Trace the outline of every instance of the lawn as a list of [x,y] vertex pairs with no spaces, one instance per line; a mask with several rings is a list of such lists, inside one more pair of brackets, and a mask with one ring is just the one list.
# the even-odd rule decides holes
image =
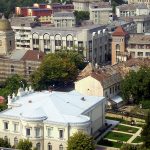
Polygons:
[[132,142],[133,143],[139,143],[143,142],[143,139],[139,136],[135,138]]
[[117,125],[115,128],[115,130],[120,131],[126,132],[135,133],[140,129],[132,127],[131,127],[123,125]]
[[132,135],[122,133],[114,132],[110,132],[104,136],[104,138],[113,139],[114,140],[121,141],[125,141],[125,142],[129,140],[132,136]]
[[122,143],[115,142],[102,139],[102,141],[101,139],[98,143],[98,145],[101,145],[111,147],[120,148],[122,145]]

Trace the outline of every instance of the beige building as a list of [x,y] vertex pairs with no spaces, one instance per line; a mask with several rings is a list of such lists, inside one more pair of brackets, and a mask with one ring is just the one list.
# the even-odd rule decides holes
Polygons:
[[40,24],[37,20],[37,17],[31,16],[27,17],[15,17],[11,18],[11,26],[13,30],[15,33],[15,45],[17,50],[23,50],[21,49],[28,50],[30,49],[30,40],[29,36],[31,33],[31,29],[37,26],[40,26]]
[[96,3],[92,3],[89,5],[90,19],[91,20],[95,23],[93,24],[107,24],[111,22],[113,20],[112,15],[112,7],[110,3],[108,2],[94,2]]
[[[84,55],[85,60],[90,61],[95,60],[95,63],[99,63],[104,64],[108,61],[106,57],[110,54],[109,41],[109,36],[110,36],[107,30],[105,30],[106,26],[94,25],[86,25],[88,26],[72,27],[65,28],[51,27],[41,27],[32,29],[32,33],[30,36],[30,48],[34,50],[41,51],[48,53],[52,52],[53,53],[60,50],[61,49],[75,50]],[[95,36],[97,32],[99,33],[98,36]],[[97,54],[95,56],[94,52],[95,53]],[[96,42],[99,44],[95,44]],[[102,41],[100,42],[97,41]]]
[[129,55],[133,58],[150,58],[150,35],[138,34],[132,34],[134,35],[130,35],[130,37],[128,41],[127,52],[128,50]]
[[150,0],[128,0],[128,4],[143,4],[147,5],[148,8],[150,8]]
[[90,3],[95,2],[99,2],[103,0],[73,0],[74,10],[79,11],[89,11],[89,7]]
[[5,55],[11,53],[15,48],[15,34],[11,27],[11,26],[8,20],[6,19],[0,19],[0,55]]
[[76,20],[73,12],[55,12],[53,16],[53,22],[56,28],[57,27],[66,27],[64,28],[70,27],[74,27],[76,24]]
[[116,13],[117,17],[129,17],[136,16],[145,15],[149,15],[150,11],[148,7],[144,4],[122,4],[124,5],[120,5],[116,7]]
[[8,139],[12,145],[16,146],[20,139],[29,139],[33,144],[33,148],[35,147],[39,150],[66,150],[68,138],[76,132],[81,131],[85,132],[91,135],[98,131],[105,123],[105,97],[90,96],[86,96],[75,91],[67,92],[44,91],[38,92],[34,92],[32,88],[30,87],[24,90],[20,88],[18,91],[17,95],[13,94],[12,97],[8,95],[8,109],[0,113],[0,137],[3,138]]

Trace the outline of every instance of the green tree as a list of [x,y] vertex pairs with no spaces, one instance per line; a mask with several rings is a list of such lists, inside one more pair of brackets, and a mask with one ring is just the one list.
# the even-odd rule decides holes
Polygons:
[[18,144],[17,147],[17,149],[22,150],[32,150],[32,142],[31,142],[27,139],[23,140],[21,139]]
[[11,146],[9,142],[8,143],[8,139],[4,139],[0,138],[0,147],[11,148]]
[[0,90],[0,95],[5,97],[6,99],[8,95],[14,93],[12,92],[16,93],[19,88],[20,87],[24,87],[22,86],[26,87],[27,86],[27,82],[21,77],[19,75],[15,74],[15,75],[10,76],[12,77],[7,78],[5,82],[4,83],[3,89],[2,87]]
[[47,55],[43,61],[40,66],[31,76],[31,82],[35,89],[46,89],[50,86],[54,85],[57,86],[61,86],[66,84],[71,83],[76,79],[78,72],[78,70],[83,63],[83,60],[81,56],[75,52],[59,52],[54,54],[52,53]]
[[140,68],[137,72],[135,71],[130,71],[128,75],[127,74],[123,80],[122,79],[121,86],[121,93],[124,100],[128,102],[129,99],[133,99],[136,104],[137,102],[137,104],[141,101],[146,99],[150,99],[150,91],[149,93],[150,89],[150,68],[144,67]]
[[95,146],[93,138],[85,133],[81,132],[78,132],[74,134],[74,135],[69,138],[68,143],[67,150],[95,150]]
[[81,21],[85,20],[89,20],[89,15],[90,15],[88,11],[75,11],[74,14],[76,18],[76,23],[79,24],[80,24]]
[[141,134],[143,138],[144,144],[144,146],[148,149],[150,149],[150,109],[149,111],[145,121],[146,123],[144,127],[143,126],[143,130]]

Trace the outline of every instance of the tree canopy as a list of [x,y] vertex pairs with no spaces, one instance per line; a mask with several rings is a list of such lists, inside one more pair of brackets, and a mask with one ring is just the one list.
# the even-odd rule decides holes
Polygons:
[[73,52],[61,52],[53,53],[46,55],[43,61],[40,66],[31,76],[31,81],[34,88],[39,90],[42,89],[46,89],[50,86],[54,86],[53,85],[57,86],[61,86],[66,84],[71,83],[75,80],[78,74],[78,69],[81,69],[83,64],[83,57],[79,54],[77,52]]
[[95,150],[95,146],[93,138],[87,134],[82,132],[78,132],[76,133],[72,136],[69,138],[68,143],[67,150]]
[[133,99],[136,104],[137,102],[137,104],[143,100],[143,101],[149,99],[150,99],[150,68],[144,67],[141,68],[137,71],[130,71],[128,75],[125,76],[124,80],[122,80],[121,85],[121,93],[124,100],[128,102],[129,99]]
[[144,146],[148,149],[150,149],[150,109],[146,118],[146,123],[144,127],[143,126],[143,130],[141,134],[143,138],[144,144]]
[[32,150],[32,142],[31,142],[27,139],[22,140],[22,138],[17,145],[17,149],[22,150]]
[[8,139],[4,139],[0,138],[0,147],[12,148],[11,147],[11,146],[9,142],[8,143]]
[[13,75],[6,79],[6,81],[5,81],[3,86],[0,90],[0,95],[6,98],[7,98],[8,95],[14,93],[12,92],[16,93],[19,88],[20,87],[24,87],[22,86],[26,87],[27,83],[22,77],[16,74],[14,75]]

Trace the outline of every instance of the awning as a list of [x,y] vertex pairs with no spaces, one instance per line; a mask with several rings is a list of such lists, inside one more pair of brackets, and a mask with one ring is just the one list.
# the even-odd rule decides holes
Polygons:
[[117,104],[123,101],[122,97],[117,95],[118,96],[114,96],[113,98],[110,99]]

